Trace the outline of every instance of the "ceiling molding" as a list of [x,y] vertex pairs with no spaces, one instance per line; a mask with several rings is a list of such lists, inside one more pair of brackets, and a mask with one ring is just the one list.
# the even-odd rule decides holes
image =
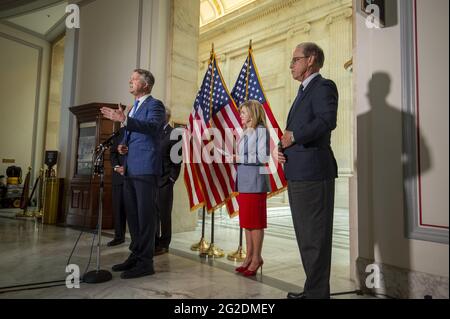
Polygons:
[[221,0],[210,0],[210,1],[216,10],[217,16],[221,16],[226,13],[225,12],[224,7]]
[[45,37],[46,40],[50,42],[53,42],[63,34],[66,32],[66,26],[65,19],[66,21],[67,14],[66,14],[50,29],[47,32],[44,37]]
[[32,1],[28,0],[18,0],[14,1],[11,1],[4,5],[0,5],[0,19],[10,18],[22,15],[31,13],[37,11],[60,4],[61,3],[66,1],[62,0],[36,0]]
[[204,26],[214,22],[222,17],[231,13],[239,10],[256,1],[257,0],[232,0],[234,1],[226,0],[201,0],[200,9],[200,26]]
[[17,30],[33,36],[43,40],[46,40],[45,35],[42,35],[42,34],[31,30],[16,24],[5,20],[1,21],[0,20],[0,24],[2,24]]
[[205,25],[200,28],[200,36],[204,38],[216,36],[224,26],[233,25],[233,28],[237,28],[250,22],[261,18],[269,14],[277,11],[283,8],[287,7],[300,0],[265,0],[257,3],[253,2],[241,8],[240,10],[234,11],[211,22]]

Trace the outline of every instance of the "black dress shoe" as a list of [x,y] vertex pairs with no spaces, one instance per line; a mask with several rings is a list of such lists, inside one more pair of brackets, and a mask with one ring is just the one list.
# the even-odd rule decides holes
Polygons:
[[107,246],[115,246],[121,244],[125,242],[125,239],[120,239],[114,238],[113,240],[107,243]]
[[139,278],[140,277],[152,275],[155,273],[153,267],[145,267],[136,265],[136,266],[128,270],[121,273],[120,277],[123,279]]
[[155,250],[154,255],[157,256],[162,255],[168,253],[169,249],[167,248],[160,247],[156,247]]
[[137,259],[129,257],[126,261],[120,264],[117,264],[112,267],[112,271],[118,272],[122,271],[126,271],[131,269],[136,266],[137,260]]
[[307,299],[306,294],[305,296],[304,292],[297,293],[293,292],[288,292],[287,297],[287,299]]

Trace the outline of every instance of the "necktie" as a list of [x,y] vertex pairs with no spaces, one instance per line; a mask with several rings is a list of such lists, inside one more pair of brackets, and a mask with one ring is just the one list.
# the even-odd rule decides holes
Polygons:
[[137,110],[138,105],[139,103],[139,99],[135,100],[133,107],[130,112],[129,117],[133,117]]
[[304,94],[304,87],[302,83],[299,88],[298,93],[289,112],[288,117],[288,123],[291,117],[291,113],[292,113],[295,106],[301,99]]
[[304,93],[304,87],[302,83],[299,88],[298,95],[298,96],[299,101],[302,97]]

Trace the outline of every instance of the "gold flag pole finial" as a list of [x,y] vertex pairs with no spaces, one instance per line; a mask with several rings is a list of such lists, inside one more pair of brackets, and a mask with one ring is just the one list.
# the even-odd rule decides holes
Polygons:
[[252,50],[252,39],[250,39],[249,44],[249,50]]

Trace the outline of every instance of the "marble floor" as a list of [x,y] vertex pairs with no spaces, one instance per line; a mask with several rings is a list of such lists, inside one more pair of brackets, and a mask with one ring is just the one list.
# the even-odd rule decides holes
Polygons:
[[[113,280],[100,284],[91,284],[81,283],[79,289],[68,289],[65,285],[65,266],[80,232],[74,229],[42,224],[31,218],[16,218],[14,212],[0,212],[0,298],[95,298],[202,299],[274,299],[285,298],[287,291],[301,291],[304,279],[304,275],[287,206],[268,209],[268,228],[265,235],[263,254],[265,262],[263,272],[250,279],[233,273],[237,263],[226,258],[205,258],[190,250],[190,246],[201,238],[201,220],[195,231],[174,234],[169,254],[155,257],[155,275],[136,279],[122,280],[118,273],[113,273]],[[355,288],[349,278],[348,219],[346,211],[337,209],[335,216],[331,288],[333,293],[339,293],[332,298],[368,298],[351,293]],[[225,254],[237,250],[239,237],[238,218],[229,219],[223,211],[217,211],[215,218],[215,244],[224,250]],[[102,238],[101,268],[109,270],[112,265],[125,259],[128,255],[127,245],[106,248],[105,244],[113,235],[107,230]],[[93,235],[85,232],[81,237],[69,263],[78,265],[83,274],[89,262]],[[210,242],[211,217],[207,215],[205,237]],[[96,261],[96,248],[94,247],[89,270],[95,269]],[[35,286],[29,284],[46,282]]]

